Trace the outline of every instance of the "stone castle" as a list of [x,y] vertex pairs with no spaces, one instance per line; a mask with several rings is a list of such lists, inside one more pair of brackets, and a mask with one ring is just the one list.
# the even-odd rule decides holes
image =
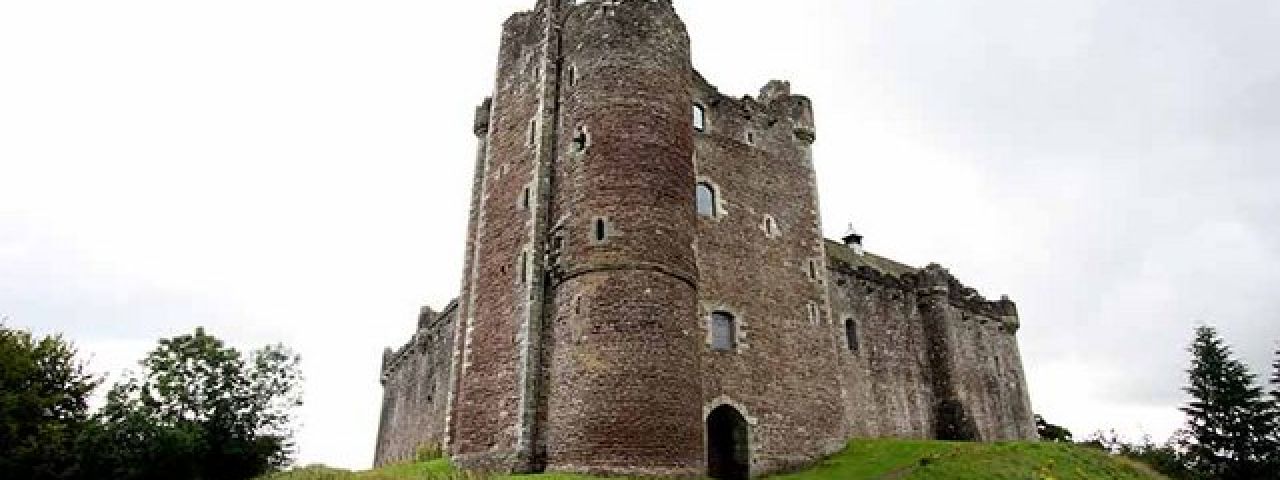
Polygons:
[[408,460],[423,446],[439,446],[461,467],[500,471],[562,471],[610,474],[744,478],[808,465],[858,437],[930,438],[986,441],[1036,438],[1015,332],[1020,324],[1013,301],[988,301],[935,264],[916,269],[864,251],[855,232],[837,242],[823,239],[811,150],[816,138],[811,102],[782,82],[769,82],[755,99],[726,97],[691,67],[689,34],[668,0],[540,0],[532,11],[513,14],[503,25],[496,85],[475,113],[476,159],[461,295],[440,313],[424,307],[409,344],[383,355],[381,378],[384,393],[375,464]]

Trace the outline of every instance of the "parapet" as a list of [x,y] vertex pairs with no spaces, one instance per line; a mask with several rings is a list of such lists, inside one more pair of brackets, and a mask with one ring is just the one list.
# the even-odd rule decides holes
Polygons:
[[944,295],[950,305],[979,316],[1000,321],[1004,331],[1013,334],[1021,327],[1015,303],[1006,296],[996,301],[987,300],[975,289],[964,285],[945,268],[935,263],[922,268],[914,268],[868,252],[859,255],[847,246],[835,241],[827,240],[826,247],[829,268],[837,272],[849,275],[887,287],[914,292],[922,297],[926,295]]
[[490,121],[492,102],[492,97],[486,97],[479,106],[476,107],[473,125],[473,131],[477,137],[482,137],[488,134],[490,126]]
[[457,310],[458,300],[454,299],[440,312],[435,312],[432,308],[424,306],[420,311],[415,332],[405,344],[397,350],[385,349],[383,354],[382,369],[380,377],[383,381],[404,362],[405,358],[422,350],[433,341],[435,336],[449,334],[449,331],[442,331],[443,324],[451,321]]
[[[699,73],[695,71],[695,100],[710,110],[712,117],[734,117],[744,119],[748,124],[765,128],[786,127],[799,142],[809,146],[817,139],[811,99],[801,95],[792,94],[790,82],[779,80],[772,80],[762,87],[757,97],[746,96],[736,99],[722,94]],[[709,122],[715,131],[717,125],[723,127],[726,122],[713,120]],[[736,133],[721,131],[728,135],[735,137]]]

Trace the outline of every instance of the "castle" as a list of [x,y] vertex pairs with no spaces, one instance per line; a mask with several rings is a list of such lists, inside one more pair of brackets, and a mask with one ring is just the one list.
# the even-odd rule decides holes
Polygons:
[[1036,438],[1016,337],[1020,319],[1011,300],[988,301],[935,264],[916,269],[864,251],[856,232],[835,243],[822,237],[811,147],[816,138],[811,102],[780,81],[769,82],[755,99],[725,97],[691,67],[689,34],[668,0],[539,0],[534,10],[514,14],[503,25],[496,85],[475,113],[476,159],[461,295],[440,313],[424,307],[413,338],[402,349],[384,352],[381,375],[384,393],[375,464],[411,459],[422,445],[439,445],[461,467],[500,471],[565,471],[609,474],[745,478],[804,466],[843,447],[850,437],[895,437],[991,441]]

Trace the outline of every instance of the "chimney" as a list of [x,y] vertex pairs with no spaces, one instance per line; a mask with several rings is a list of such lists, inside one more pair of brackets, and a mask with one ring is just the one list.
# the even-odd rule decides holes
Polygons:
[[852,223],[849,223],[846,233],[842,238],[844,244],[860,256],[864,254],[864,250],[862,244],[863,236],[857,232]]

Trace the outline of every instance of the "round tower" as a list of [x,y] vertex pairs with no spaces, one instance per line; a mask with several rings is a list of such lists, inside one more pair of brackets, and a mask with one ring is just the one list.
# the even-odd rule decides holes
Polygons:
[[608,0],[574,5],[564,11],[558,137],[548,258],[551,280],[549,319],[546,332],[546,406],[540,435],[548,469],[613,474],[700,475],[705,467],[696,304],[697,270],[693,248],[695,215],[691,85],[692,72],[687,31],[668,0]]

